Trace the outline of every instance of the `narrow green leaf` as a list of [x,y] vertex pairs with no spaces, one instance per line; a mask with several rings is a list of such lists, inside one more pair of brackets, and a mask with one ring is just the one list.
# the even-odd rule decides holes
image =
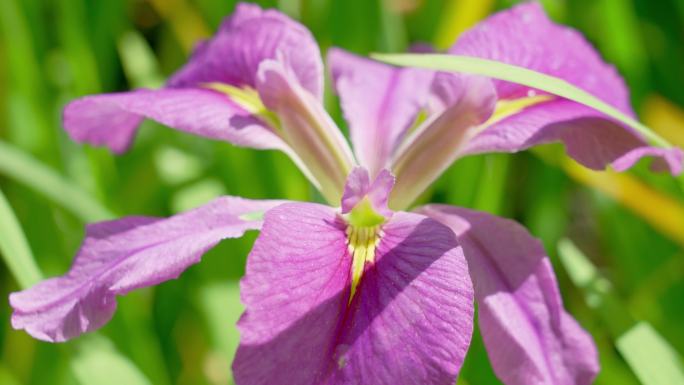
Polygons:
[[56,172],[33,158],[24,152],[0,140],[0,173],[5,175],[39,192],[71,212],[85,222],[90,222],[113,218],[114,215],[86,192],[73,185]]
[[644,385],[663,385],[684,384],[684,373],[679,356],[673,347],[646,322],[640,321],[635,323],[622,301],[614,294],[610,284],[590,261],[570,240],[564,239],[559,242],[558,249],[560,259],[574,284],[579,287],[585,292],[587,303],[600,315],[615,339],[615,345],[632,370]]
[[665,385],[684,384],[684,371],[678,354],[667,342],[649,323],[639,322],[617,339],[616,346],[631,368],[644,385]]
[[646,126],[585,91],[572,85],[564,80],[525,68],[485,59],[457,55],[437,54],[371,54],[373,58],[393,65],[418,67],[442,71],[461,72],[485,76],[515,83],[534,88],[568,99],[595,109],[633,128],[654,144],[663,147],[672,147],[668,142]]
[[35,262],[25,236],[17,219],[4,194],[0,191],[0,251],[9,270],[16,279],[21,287],[27,287],[33,285],[41,279],[41,274],[38,267]]
[[128,385],[152,385],[145,377],[129,360],[117,353],[112,343],[105,338],[97,335],[91,335],[93,336],[83,337],[78,347],[78,352],[71,362],[71,368],[78,381],[82,384],[115,385],[125,384]]

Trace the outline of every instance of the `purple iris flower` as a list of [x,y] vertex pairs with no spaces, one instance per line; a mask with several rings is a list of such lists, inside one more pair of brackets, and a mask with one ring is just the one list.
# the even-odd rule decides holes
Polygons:
[[[559,141],[564,143],[570,156],[589,168],[626,170],[643,156],[654,156],[654,166],[678,174],[682,169],[682,150],[649,147],[638,133],[587,107],[519,85],[479,77],[394,68],[334,48],[327,60],[349,126],[354,152],[322,106],[323,66],[318,48],[309,30],[278,12],[242,3],[213,38],[200,44],[189,61],[163,88],[85,97],[66,106],[63,125],[74,140],[125,152],[145,117],[180,130],[249,147],[282,150],[291,157],[331,205],[223,197],[197,209],[168,218],[132,217],[89,225],[83,244],[69,272],[11,296],[13,326],[45,341],[63,341],[103,326],[115,312],[117,295],[175,278],[223,238],[241,237],[247,230],[261,230],[249,256],[240,291],[246,310],[238,324],[242,338],[233,366],[237,384],[454,384],[472,337],[474,300],[478,301],[479,325],[495,372],[505,384],[590,384],[599,369],[596,349],[590,337],[564,309],[553,270],[541,244],[517,223],[482,212],[444,205],[430,205],[406,211],[417,197],[453,162],[466,155],[489,152],[516,152],[538,144]],[[538,3],[527,3],[493,16],[464,34],[448,52],[497,60],[553,75],[584,89],[627,114],[633,115],[623,80],[576,31],[551,23]]]

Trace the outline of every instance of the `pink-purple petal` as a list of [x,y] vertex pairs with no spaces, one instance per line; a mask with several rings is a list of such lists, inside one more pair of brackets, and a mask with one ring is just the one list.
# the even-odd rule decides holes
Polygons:
[[649,156],[654,158],[653,165],[657,170],[668,170],[673,174],[679,174],[682,170],[682,151],[676,147],[670,149],[650,147],[633,131],[607,118],[602,114],[588,107],[566,100],[554,100],[541,103],[491,125],[472,138],[462,150],[462,156],[473,154],[495,152],[517,152],[543,143],[561,142],[565,145],[568,155],[588,168],[599,170],[605,169],[609,164],[619,171],[627,169],[643,157]]
[[189,62],[172,77],[168,83],[169,87],[197,87],[203,83],[218,82],[239,86],[247,86],[255,88],[258,69],[261,62],[272,59],[278,60],[292,72],[302,87],[306,89],[318,98],[322,97],[323,83],[323,64],[317,43],[306,27],[275,10],[263,10],[255,4],[240,3],[231,17],[226,19],[215,36],[211,39],[200,44],[193,54]]
[[99,146],[105,146],[118,153],[125,151],[130,145],[142,120],[147,118],[182,131],[209,138],[227,141],[236,145],[264,149],[284,149],[288,146],[262,121],[232,102],[223,94],[207,89],[162,89],[160,90],[145,90],[89,96],[73,101],[67,105],[64,111],[63,122],[65,129],[74,141]]
[[448,225],[456,234],[466,256],[478,303],[479,325],[494,370],[499,378],[507,385],[573,385],[590,384],[599,370],[597,352],[591,337],[564,309],[553,269],[542,245],[517,223],[485,213],[444,205],[428,205],[418,211]]
[[305,89],[300,86],[289,71],[279,61],[267,60],[260,64],[257,82],[257,89],[265,106],[278,115],[280,135],[303,163],[316,180],[317,186],[329,203],[335,204],[339,202],[347,175],[356,163],[351,150],[346,140],[324,108],[323,104]]
[[[580,33],[568,27],[556,24],[547,17],[541,4],[536,1],[529,1],[493,15],[463,34],[449,50],[452,54],[481,57],[527,68],[561,78],[585,90],[629,115],[633,115],[630,105],[628,92],[624,82],[613,66],[604,62],[598,53]],[[500,99],[512,99],[528,96],[530,89],[520,85],[496,80],[495,82]]]
[[369,169],[372,178],[388,165],[392,154],[409,128],[413,125],[421,109],[427,106],[430,85],[433,75],[429,71],[414,69],[400,69],[357,56],[339,49],[332,48],[328,53],[327,61],[331,69],[334,84],[339,96],[345,118],[349,125],[351,137],[359,163]]
[[[598,53],[579,32],[551,21],[545,13],[541,4],[537,2],[528,2],[499,13],[495,14],[462,35],[449,52],[455,54],[484,58],[524,67],[561,78],[601,99],[629,116],[635,116],[630,105],[628,90],[624,81],[613,66],[605,63]],[[642,136],[632,129],[611,120],[606,116],[588,107],[559,98],[525,109],[486,128],[465,148],[463,154],[504,151],[515,152],[543,143],[561,141],[566,145],[569,155],[586,166],[595,169],[603,169],[610,164],[618,170],[628,169],[643,156],[655,157],[654,169],[661,170],[667,169],[674,174],[681,173],[683,153],[679,148],[661,149],[649,146]],[[499,99],[506,101],[526,97],[539,92],[517,84],[494,80]]]
[[[397,150],[392,161],[392,171],[398,178],[390,199],[390,208],[397,210],[404,210],[461,155],[461,150],[466,146],[474,130],[490,117],[496,102],[496,93],[490,80],[482,77],[462,75],[448,75],[435,81],[435,98],[432,108],[434,113],[408,136]],[[446,83],[450,86],[442,87]]]
[[383,227],[384,234],[377,247],[375,262],[367,265],[358,290],[350,305],[351,256],[347,250],[346,225],[332,208],[314,204],[286,204],[267,212],[260,235],[248,260],[246,275],[242,283],[242,298],[247,310],[238,324],[242,337],[233,368],[237,385],[282,384],[338,385],[347,384],[403,384],[450,385],[454,383],[468,347],[472,331],[473,295],[464,257],[451,230],[425,216],[397,212]]
[[473,309],[473,292],[463,253],[449,229],[421,215],[401,212],[395,214],[383,228],[384,235],[377,247],[375,264],[367,267],[347,315],[346,321],[333,354],[335,364],[327,385],[357,384],[380,385],[384,384],[407,385],[453,385],[456,380],[471,340]]
[[160,218],[132,217],[89,225],[86,230],[86,236],[69,272],[62,276],[46,280],[29,289],[10,294],[10,303],[13,309],[12,324],[15,329],[23,329],[36,338],[53,342],[61,342],[101,327],[112,317],[116,307],[116,297],[138,288],[154,285],[177,277],[189,266],[200,261],[202,255],[222,239],[240,237],[245,231],[260,229],[262,222],[259,218],[262,213],[282,203],[281,201],[254,201],[233,197],[225,197],[217,199],[202,207],[166,219]]
[[245,276],[241,283],[241,298],[246,310],[238,324],[241,335],[241,342],[233,364],[233,372],[237,385],[318,384],[331,362],[330,354],[335,345],[334,336],[339,328],[348,299],[351,261],[347,251],[345,225],[331,207],[308,203],[283,204],[267,213],[260,233],[248,258]]

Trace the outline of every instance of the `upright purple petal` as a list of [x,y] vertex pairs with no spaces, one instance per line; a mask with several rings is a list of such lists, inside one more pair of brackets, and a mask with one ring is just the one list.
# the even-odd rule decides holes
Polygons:
[[214,37],[198,46],[190,61],[170,79],[168,85],[172,87],[196,87],[204,83],[218,82],[238,86],[247,86],[256,89],[256,80],[259,64],[265,60],[276,59],[292,72],[300,84],[317,98],[322,97],[323,83],[323,66],[319,49],[317,43],[306,27],[275,10],[263,10],[255,4],[240,3],[231,17],[226,19]]
[[[434,85],[436,100],[432,108],[440,112],[434,114],[411,133],[397,150],[393,160],[391,170],[397,177],[397,183],[390,198],[390,208],[397,210],[405,209],[445,170],[460,156],[462,148],[466,146],[475,129],[490,117],[496,102],[496,95],[490,80],[482,77],[459,75],[450,75],[444,78],[438,77]],[[439,88],[446,81],[451,87]]]
[[400,69],[357,56],[333,47],[328,53],[327,60],[331,70],[335,87],[339,94],[345,118],[349,124],[351,137],[359,163],[370,171],[371,177],[375,177],[381,170],[389,166],[389,162],[393,152],[400,143],[407,131],[414,123],[421,109],[427,106],[430,84],[433,76],[431,72],[417,69]]
[[247,310],[238,324],[242,337],[233,367],[237,384],[305,384],[316,385],[369,384],[403,384],[450,385],[454,383],[469,343],[472,330],[472,291],[464,258],[451,230],[421,215],[397,213],[383,227],[383,235],[377,246],[375,261],[367,265],[357,293],[349,304],[352,259],[347,246],[346,225],[332,208],[314,204],[286,204],[268,212],[260,235],[248,260],[246,275],[242,283],[242,298]]
[[339,202],[347,175],[356,162],[346,140],[324,108],[321,102],[299,84],[280,62],[269,60],[260,65],[256,88],[265,106],[278,115],[280,122],[279,128],[281,136],[303,162],[318,184],[318,188],[330,203]]
[[53,342],[61,342],[101,327],[112,317],[116,307],[116,296],[124,294],[134,289],[155,285],[167,280],[177,278],[187,267],[200,261],[202,255],[222,239],[240,237],[245,231],[259,229],[262,223],[260,219],[262,213],[282,203],[281,201],[254,201],[233,197],[223,197],[197,209],[166,219],[158,218],[132,217],[89,225],[86,231],[86,237],[68,273],[63,276],[46,280],[29,289],[10,294],[10,303],[13,308],[12,324],[15,329],[23,329],[36,338]]
[[124,152],[130,146],[142,119],[147,118],[192,134],[227,141],[236,145],[265,149],[287,149],[285,143],[261,120],[231,101],[226,95],[207,89],[164,89],[160,90],[145,90],[89,96],[76,100],[67,105],[64,111],[63,122],[65,128],[73,140],[97,146],[105,146],[118,153]]
[[507,385],[570,385],[591,384],[599,369],[597,352],[590,335],[564,310],[553,269],[542,245],[517,223],[485,213],[445,205],[429,205],[419,211],[450,227],[456,234],[466,256],[478,303],[480,329],[494,370],[499,378]]
[[[558,77],[592,94],[630,116],[634,115],[630,106],[628,90],[623,80],[612,65],[605,63],[597,52],[580,33],[570,28],[556,24],[549,19],[538,2],[528,2],[496,14],[487,19],[462,35],[449,52],[453,54],[480,57],[520,66]],[[681,173],[684,155],[680,149],[660,149],[649,147],[641,135],[634,130],[611,120],[606,116],[590,108],[552,96],[551,99],[521,110],[490,123],[463,151],[462,155],[494,151],[515,152],[543,143],[562,141],[567,147],[570,155],[585,166],[596,169],[603,169],[610,163],[617,169],[624,170],[644,156],[656,157],[655,169],[668,169],[674,174]],[[517,84],[495,80],[498,96],[503,102],[526,98],[539,92]]]

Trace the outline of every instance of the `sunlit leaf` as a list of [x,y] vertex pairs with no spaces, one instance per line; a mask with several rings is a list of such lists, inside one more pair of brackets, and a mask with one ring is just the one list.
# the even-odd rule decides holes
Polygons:
[[111,342],[104,338],[96,335],[92,335],[82,339],[78,347],[78,352],[71,362],[71,367],[76,377],[81,384],[115,385],[127,384],[125,385],[152,385],[145,377],[129,360],[117,353]]
[[646,322],[638,322],[628,327],[624,327],[623,323],[632,323],[631,317],[620,300],[615,296],[609,283],[598,271],[588,258],[569,240],[565,239],[559,242],[558,249],[560,259],[574,284],[583,290],[588,304],[599,311],[615,338],[615,345],[634,372],[644,385],[661,385],[684,384],[684,372],[677,352]]
[[645,322],[639,322],[617,340],[616,346],[631,368],[644,385],[663,385],[684,384],[684,369],[681,363],[681,359],[677,353],[659,333],[649,324]]
[[435,70],[467,73],[485,76],[515,83],[541,90],[593,108],[635,129],[654,144],[663,147],[671,147],[669,143],[649,128],[585,91],[561,79],[525,68],[491,60],[465,56],[438,54],[372,54],[375,59],[391,64],[402,66],[420,67]]

